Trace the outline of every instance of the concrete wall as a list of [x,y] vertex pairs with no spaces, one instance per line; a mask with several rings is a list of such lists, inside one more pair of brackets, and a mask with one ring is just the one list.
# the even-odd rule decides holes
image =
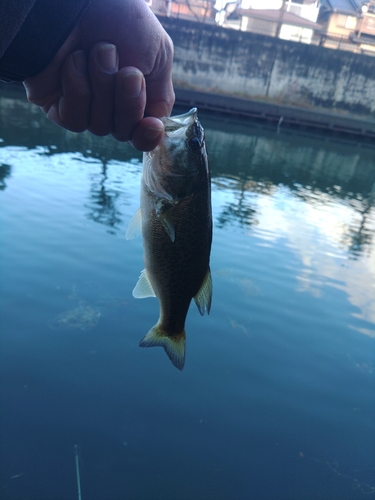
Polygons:
[[374,57],[272,38],[257,34],[225,29],[213,25],[196,23],[179,19],[159,18],[175,44],[174,80],[176,85],[209,92],[225,93],[242,97],[264,99],[281,104],[289,104],[313,108],[320,107],[364,114],[374,113],[375,109],[375,61]]

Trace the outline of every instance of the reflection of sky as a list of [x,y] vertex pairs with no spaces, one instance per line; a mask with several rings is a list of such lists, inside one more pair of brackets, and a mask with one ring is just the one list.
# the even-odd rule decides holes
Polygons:
[[[301,292],[307,292],[319,296],[323,284],[336,287],[346,292],[351,303],[358,308],[357,317],[373,325],[368,328],[356,328],[362,333],[375,337],[375,252],[373,246],[358,259],[349,259],[347,248],[343,244],[346,238],[347,229],[351,222],[358,215],[353,208],[342,202],[334,202],[324,195],[320,201],[315,198],[313,204],[306,203],[290,195],[287,189],[281,188],[272,196],[262,196],[257,199],[257,216],[259,223],[251,233],[262,241],[276,245],[280,239],[286,239],[290,248],[300,260],[303,266],[299,273],[298,279]],[[375,232],[375,220],[372,212],[369,225]]]
[[[222,178],[214,178],[214,222],[222,221],[223,207],[236,207],[231,213],[239,212],[239,198],[243,206],[251,206],[254,211],[256,223],[252,222],[249,226],[240,219],[241,224],[249,227],[248,234],[259,240],[258,246],[270,247],[285,244],[301,262],[301,266],[296,269],[299,291],[321,297],[323,286],[334,287],[345,292],[350,302],[358,311],[352,316],[357,320],[354,329],[375,338],[375,251],[373,241],[355,259],[350,251],[349,235],[351,226],[359,226],[360,213],[348,202],[325,193],[306,193],[306,188],[301,188],[297,193],[284,186],[274,187],[272,194],[267,195],[246,191],[241,193],[236,182]],[[374,207],[367,214],[366,231],[375,235],[375,226]]]

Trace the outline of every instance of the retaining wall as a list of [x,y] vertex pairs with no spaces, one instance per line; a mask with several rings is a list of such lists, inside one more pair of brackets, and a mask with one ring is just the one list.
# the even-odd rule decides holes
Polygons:
[[318,107],[367,115],[375,111],[375,57],[288,41],[256,34],[221,28],[215,25],[198,23],[179,19],[159,18],[175,45],[174,71],[173,75],[175,84],[184,88],[191,88],[206,92],[213,92],[248,98],[256,98],[287,105],[295,105],[311,108]]

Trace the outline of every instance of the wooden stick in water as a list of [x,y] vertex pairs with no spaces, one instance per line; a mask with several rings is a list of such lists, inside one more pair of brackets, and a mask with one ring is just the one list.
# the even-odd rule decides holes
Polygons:
[[80,477],[79,462],[78,446],[77,443],[74,447],[75,455],[75,466],[76,470],[77,486],[78,496],[78,500],[82,500],[81,487]]

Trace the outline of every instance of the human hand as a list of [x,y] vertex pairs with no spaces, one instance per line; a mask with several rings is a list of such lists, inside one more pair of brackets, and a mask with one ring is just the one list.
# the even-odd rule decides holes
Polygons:
[[80,132],[87,129],[97,136],[112,134],[118,141],[129,141],[139,150],[148,151],[156,147],[163,137],[164,127],[159,118],[170,114],[174,101],[174,94],[171,79],[173,48],[172,42],[146,4],[144,0],[94,0],[81,20],[49,65],[41,73],[24,81],[28,99],[42,108],[53,122],[69,130]]

